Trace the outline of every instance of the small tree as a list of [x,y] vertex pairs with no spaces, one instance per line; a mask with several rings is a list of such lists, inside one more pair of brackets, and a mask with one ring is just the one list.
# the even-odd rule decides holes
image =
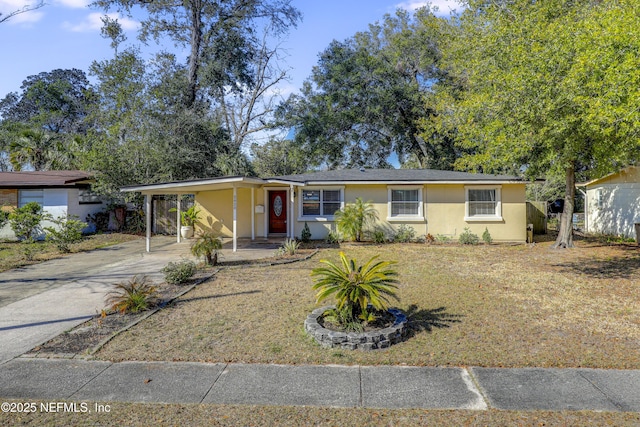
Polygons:
[[302,242],[307,243],[309,243],[311,239],[312,234],[306,221],[305,222],[304,227],[301,233],[301,238]]
[[351,239],[360,242],[365,228],[370,225],[378,219],[378,215],[371,201],[364,202],[361,198],[357,198],[354,203],[348,205],[342,210],[335,213],[338,229],[343,235],[347,236]]
[[35,236],[42,232],[40,224],[45,217],[42,206],[36,202],[29,202],[23,206],[15,209],[9,215],[9,220],[12,228],[17,238],[22,239],[28,242],[33,242]]
[[211,232],[201,233],[191,246],[191,251],[194,256],[199,257],[203,256],[206,260],[206,264],[214,266],[217,265],[218,259],[218,251],[222,249],[222,241],[217,235]]
[[61,252],[70,252],[70,245],[82,241],[83,237],[82,230],[87,227],[87,223],[78,220],[78,217],[74,215],[68,215],[50,220],[56,227],[46,227],[43,229],[47,232],[46,239],[54,243]]

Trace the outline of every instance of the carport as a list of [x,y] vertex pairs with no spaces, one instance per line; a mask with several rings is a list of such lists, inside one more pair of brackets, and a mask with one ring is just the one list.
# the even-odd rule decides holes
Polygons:
[[221,192],[232,190],[228,202],[232,207],[232,220],[231,235],[233,243],[233,251],[237,252],[238,224],[238,189],[249,189],[250,195],[250,218],[251,239],[255,240],[255,221],[253,213],[255,209],[255,190],[264,184],[263,179],[237,176],[210,179],[194,180],[122,187],[120,191],[129,192],[139,192],[144,196],[145,202],[146,251],[150,253],[151,231],[151,200],[154,195],[176,195],[178,200],[177,205],[177,224],[176,228],[177,242],[181,242],[181,205],[180,200],[182,195],[191,194],[195,195],[197,201],[198,195],[204,192]]

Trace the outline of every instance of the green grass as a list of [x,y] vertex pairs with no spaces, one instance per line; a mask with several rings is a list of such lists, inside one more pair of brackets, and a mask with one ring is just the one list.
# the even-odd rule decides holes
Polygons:
[[396,260],[400,282],[398,293],[401,300],[397,305],[409,315],[413,334],[407,341],[382,351],[367,352],[320,348],[303,330],[304,317],[316,307],[310,271],[319,265],[319,258],[338,259],[338,249],[326,249],[306,262],[268,267],[223,270],[215,278],[182,297],[179,301],[117,337],[98,353],[98,358],[110,360],[152,360],[308,364],[414,365],[418,366],[569,367],[640,369],[640,354],[636,351],[640,338],[639,286],[640,256],[635,247],[580,241],[574,250],[551,250],[551,241],[531,246],[489,245],[472,246],[450,245],[396,244],[379,246],[347,244],[342,249],[350,256],[363,261],[378,253],[381,260]]

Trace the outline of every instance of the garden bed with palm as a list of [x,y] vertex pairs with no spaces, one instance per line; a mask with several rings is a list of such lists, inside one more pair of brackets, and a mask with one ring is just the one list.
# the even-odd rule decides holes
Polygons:
[[[640,369],[640,315],[636,308],[640,303],[639,281],[640,257],[636,247],[580,241],[578,248],[568,251],[550,250],[550,242],[532,246],[486,245],[478,246],[452,245],[396,244],[389,245],[343,244],[341,249],[351,258],[366,260],[378,254],[381,260],[397,260],[399,306],[409,318],[409,340],[380,351],[368,352],[321,348],[303,329],[303,320],[318,306],[314,293],[312,271],[320,265],[315,258],[299,263],[266,267],[225,269],[165,309],[117,337],[98,353],[96,357],[109,360],[172,360],[217,362],[374,364],[575,367]],[[319,257],[340,263],[339,250],[323,248]]]

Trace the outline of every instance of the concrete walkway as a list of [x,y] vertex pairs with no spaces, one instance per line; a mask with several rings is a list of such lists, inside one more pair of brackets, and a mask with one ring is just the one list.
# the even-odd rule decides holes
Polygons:
[[[152,251],[146,254],[144,240],[137,240],[88,252],[69,255],[62,258],[5,272],[0,275],[0,363],[7,361],[83,322],[100,312],[105,306],[105,297],[113,288],[114,284],[128,280],[135,275],[145,275],[156,282],[163,281],[162,268],[169,262],[191,257],[189,241],[176,243],[175,237],[157,236],[152,239]],[[243,250],[235,253],[225,247],[222,251],[222,261],[261,258],[272,256],[274,250],[270,247]]]
[[121,362],[18,358],[0,365],[0,399],[40,399],[58,401],[137,402],[274,405],[386,408],[410,408],[484,410],[491,408],[507,410],[579,410],[640,412],[640,371],[595,370],[591,369],[515,369],[341,366],[179,363],[161,362]]

